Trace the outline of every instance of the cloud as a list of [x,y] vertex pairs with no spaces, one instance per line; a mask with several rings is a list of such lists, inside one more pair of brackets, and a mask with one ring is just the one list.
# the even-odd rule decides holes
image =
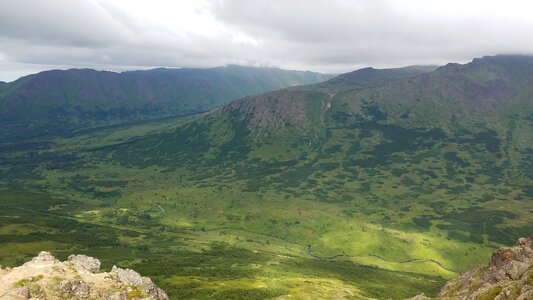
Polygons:
[[533,20],[528,14],[533,8],[529,1],[453,0],[442,1],[404,0],[315,0],[311,1],[297,0],[202,0],[198,1],[132,0],[0,0],[0,80],[11,80],[30,70],[39,70],[51,68],[86,67],[113,70],[148,68],[161,66],[180,67],[209,67],[233,63],[332,72],[343,72],[366,66],[387,67],[415,64],[441,64],[450,61],[464,62],[476,56],[504,53],[533,53],[533,40],[529,38]]
[[286,1],[276,0],[262,2],[229,0],[223,1],[213,0],[213,14],[222,22],[240,29],[253,36],[261,36],[269,48],[282,50],[269,52],[277,59],[285,58],[305,64],[320,65],[359,65],[364,64],[377,65],[400,65],[406,63],[440,63],[450,60],[466,60],[478,55],[515,52],[520,53],[533,53],[533,40],[528,38],[529,28],[533,28],[533,20],[526,14],[533,6],[525,1],[508,1],[504,3],[493,1],[405,1],[370,0],[349,1],[345,0]]
[[35,0],[7,1],[0,1],[0,35],[4,38],[29,41],[36,44],[99,47],[108,45],[120,41],[131,32],[108,14],[106,10],[88,1],[77,1],[61,0],[43,1]]
[[70,67],[88,67],[115,70],[151,68],[160,66],[179,67],[209,67],[234,63],[254,64],[250,58],[262,53],[253,45],[255,41],[236,31],[227,30],[225,26],[214,19],[209,10],[209,3],[200,1],[190,2],[180,2],[156,0],[150,1],[65,0],[24,0],[12,1],[0,0],[0,69],[4,70],[0,79],[11,80],[20,75],[20,71],[12,71],[13,76],[5,76],[18,65],[25,66],[24,69],[42,69],[54,66],[59,68]]

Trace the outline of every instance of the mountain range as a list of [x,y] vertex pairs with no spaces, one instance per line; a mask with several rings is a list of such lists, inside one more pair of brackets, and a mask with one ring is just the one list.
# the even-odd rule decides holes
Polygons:
[[261,68],[232,66],[207,69],[170,69],[164,68],[142,71],[132,71],[120,73],[87,69],[53,70],[23,77],[13,82],[0,84],[0,125],[5,128],[3,135],[8,134],[15,136],[37,136],[47,133],[64,133],[76,129],[127,122],[198,113],[218,107],[234,99],[249,95],[258,94],[290,86],[314,83],[330,78],[332,76],[310,72],[290,71],[274,68]]
[[[62,255],[74,248],[85,254],[102,258],[103,263],[117,261],[150,277],[173,298],[234,298],[317,297],[397,299],[421,294],[435,297],[445,281],[485,261],[493,250],[533,233],[533,56],[501,55],[478,58],[469,63],[384,69],[366,68],[312,84],[247,95],[200,115],[172,116],[163,113],[147,122],[144,115],[139,119],[129,114],[110,126],[94,127],[98,122],[80,125],[74,117],[61,135],[37,135],[20,143],[13,137],[9,147],[0,148],[1,203],[7,214],[0,221],[5,231],[0,231],[2,264],[13,265],[44,249]],[[44,129],[55,117],[39,123],[39,114],[29,114]],[[7,114],[17,123],[17,114]],[[11,250],[24,247],[24,253]],[[12,103],[2,98],[2,105]]]

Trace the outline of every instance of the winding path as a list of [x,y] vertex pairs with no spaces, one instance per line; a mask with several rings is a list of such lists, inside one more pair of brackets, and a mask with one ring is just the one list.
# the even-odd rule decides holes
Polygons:
[[312,253],[311,245],[308,245],[307,253],[310,256],[317,259],[328,260],[333,260],[337,258],[343,257],[348,258],[373,257],[377,258],[383,261],[391,263],[405,264],[412,263],[419,263],[430,262],[438,265],[443,269],[456,274],[461,272],[448,268],[441,263],[435,260],[431,259],[413,259],[402,261],[395,261],[384,258],[374,254],[362,254],[353,256],[345,254],[339,254],[332,256],[328,257],[324,257],[316,255]]

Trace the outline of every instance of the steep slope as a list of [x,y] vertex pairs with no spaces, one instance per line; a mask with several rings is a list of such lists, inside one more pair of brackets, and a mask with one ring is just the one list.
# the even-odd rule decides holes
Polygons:
[[[339,122],[341,115],[352,119],[363,118],[373,118],[382,123],[402,125],[406,127],[433,128],[440,128],[446,131],[462,128],[473,128],[480,125],[475,122],[493,122],[498,112],[504,105],[524,104],[526,113],[532,109],[528,97],[532,74],[531,67],[531,59],[519,57],[495,57],[475,60],[471,63],[466,65],[450,64],[431,72],[404,80],[391,80],[391,74],[410,74],[402,69],[383,70],[383,72],[372,71],[371,74],[383,74],[383,79],[364,76],[369,72],[364,68],[359,76],[369,81],[360,80],[346,86],[336,84],[337,79],[347,76],[342,75],[328,82],[311,88],[295,89],[284,94],[275,93],[232,103],[230,107],[238,110],[240,105],[259,106],[254,112],[252,119],[261,114],[265,114],[265,107],[270,110],[275,109],[279,111],[292,108],[287,106],[267,106],[278,99],[285,100],[303,93],[311,93],[309,97],[303,97],[307,108],[298,110],[298,115],[292,114],[290,118],[311,121],[317,116],[312,113],[322,110],[327,119],[324,124]],[[374,88],[359,89],[355,87],[379,85],[383,80],[388,83]],[[317,97],[323,97],[320,101],[312,101]],[[374,107],[367,112],[364,107]],[[276,115],[272,114],[272,120],[276,119]],[[494,128],[499,124],[491,124]],[[262,105],[255,105],[260,101]],[[320,107],[324,103],[325,107]]]
[[0,125],[4,127],[3,135],[8,135],[20,137],[21,135],[38,136],[44,133],[70,132],[74,129],[161,117],[202,112],[224,104],[233,99],[274,90],[285,87],[318,82],[329,78],[331,76],[310,72],[288,71],[280,69],[229,66],[209,69],[159,69],[118,73],[80,69],[47,71],[24,77],[0,88]]

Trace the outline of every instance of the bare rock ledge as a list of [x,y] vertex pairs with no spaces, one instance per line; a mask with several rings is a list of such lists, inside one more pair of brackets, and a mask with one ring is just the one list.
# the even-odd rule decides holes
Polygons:
[[70,255],[67,261],[61,262],[48,252],[42,252],[30,261],[21,266],[10,269],[0,269],[0,299],[4,300],[35,299],[97,299],[118,300],[135,299],[168,300],[167,294],[153,283],[150,278],[144,277],[132,270],[113,267],[111,272],[100,272],[100,260],[84,255]]

